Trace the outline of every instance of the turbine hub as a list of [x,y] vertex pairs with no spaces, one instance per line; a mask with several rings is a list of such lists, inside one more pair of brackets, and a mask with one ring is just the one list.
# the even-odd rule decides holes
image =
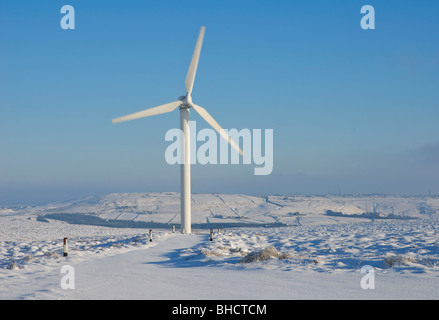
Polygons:
[[177,99],[182,102],[182,105],[178,108],[183,109],[187,109],[192,107],[192,105],[193,105],[191,96],[189,94],[185,96],[181,96]]

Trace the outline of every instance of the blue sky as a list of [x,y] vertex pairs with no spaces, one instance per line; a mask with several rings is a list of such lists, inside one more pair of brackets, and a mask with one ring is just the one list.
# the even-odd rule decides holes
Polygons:
[[[292,194],[362,193],[415,194],[439,193],[439,53],[437,1],[193,1],[125,1],[45,0],[41,1],[3,1],[0,5],[0,204],[41,203],[110,192],[179,191],[179,167],[166,164],[164,153],[170,143],[165,141],[166,130],[179,127],[179,112],[118,124],[110,123],[113,118],[172,101],[185,94],[184,81],[200,26],[206,26],[206,33],[193,92],[194,102],[206,108],[224,128],[274,129],[274,170],[270,176],[254,176],[254,165],[193,165],[192,170],[192,188],[195,193]],[[62,30],[60,8],[67,3],[75,8],[76,30]],[[367,3],[375,8],[375,30],[362,30],[360,8]],[[199,116],[191,113],[199,129],[207,126]]]

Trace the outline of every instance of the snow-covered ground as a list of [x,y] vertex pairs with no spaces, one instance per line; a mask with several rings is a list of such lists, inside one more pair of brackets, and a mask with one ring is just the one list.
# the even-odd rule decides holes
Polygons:
[[[0,299],[268,299],[439,299],[439,198],[433,197],[359,196],[273,196],[259,197],[243,195],[209,194],[193,194],[193,235],[179,234],[180,206],[179,193],[128,194],[113,194],[32,207],[17,207],[0,208]],[[61,273],[62,266],[73,266],[75,289],[62,289],[61,282],[66,273]],[[365,276],[374,281],[375,289],[363,289],[361,283]],[[68,237],[69,257],[63,257],[63,240]],[[373,273],[360,273],[363,266],[373,266]],[[149,229],[153,230],[153,242],[149,241]],[[209,233],[211,227],[214,232],[212,242]],[[172,233],[172,226],[176,226],[177,232]]]

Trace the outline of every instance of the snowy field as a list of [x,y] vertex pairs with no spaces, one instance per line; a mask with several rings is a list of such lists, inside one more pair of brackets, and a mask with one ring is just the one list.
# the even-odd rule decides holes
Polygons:
[[[193,194],[193,235],[179,234],[180,210],[179,193],[128,194],[112,194],[31,207],[16,207],[0,208],[0,299],[439,299],[439,197],[358,196],[275,196],[259,197],[240,195]],[[61,282],[65,274],[61,270],[66,264],[74,269],[74,289],[62,289]],[[363,289],[361,283],[366,274],[374,284],[373,289]],[[68,237],[69,257],[63,257],[63,240]],[[360,272],[365,265],[374,268],[367,274]],[[153,242],[149,241],[149,229],[152,229]],[[210,229],[214,229],[213,241],[210,241]],[[174,225],[177,233],[171,232]]]

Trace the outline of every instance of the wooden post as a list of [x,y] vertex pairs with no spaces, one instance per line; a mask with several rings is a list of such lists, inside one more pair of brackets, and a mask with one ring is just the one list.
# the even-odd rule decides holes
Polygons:
[[68,245],[67,240],[69,239],[65,238],[64,237],[63,244],[63,253],[64,257],[67,257],[68,255]]

